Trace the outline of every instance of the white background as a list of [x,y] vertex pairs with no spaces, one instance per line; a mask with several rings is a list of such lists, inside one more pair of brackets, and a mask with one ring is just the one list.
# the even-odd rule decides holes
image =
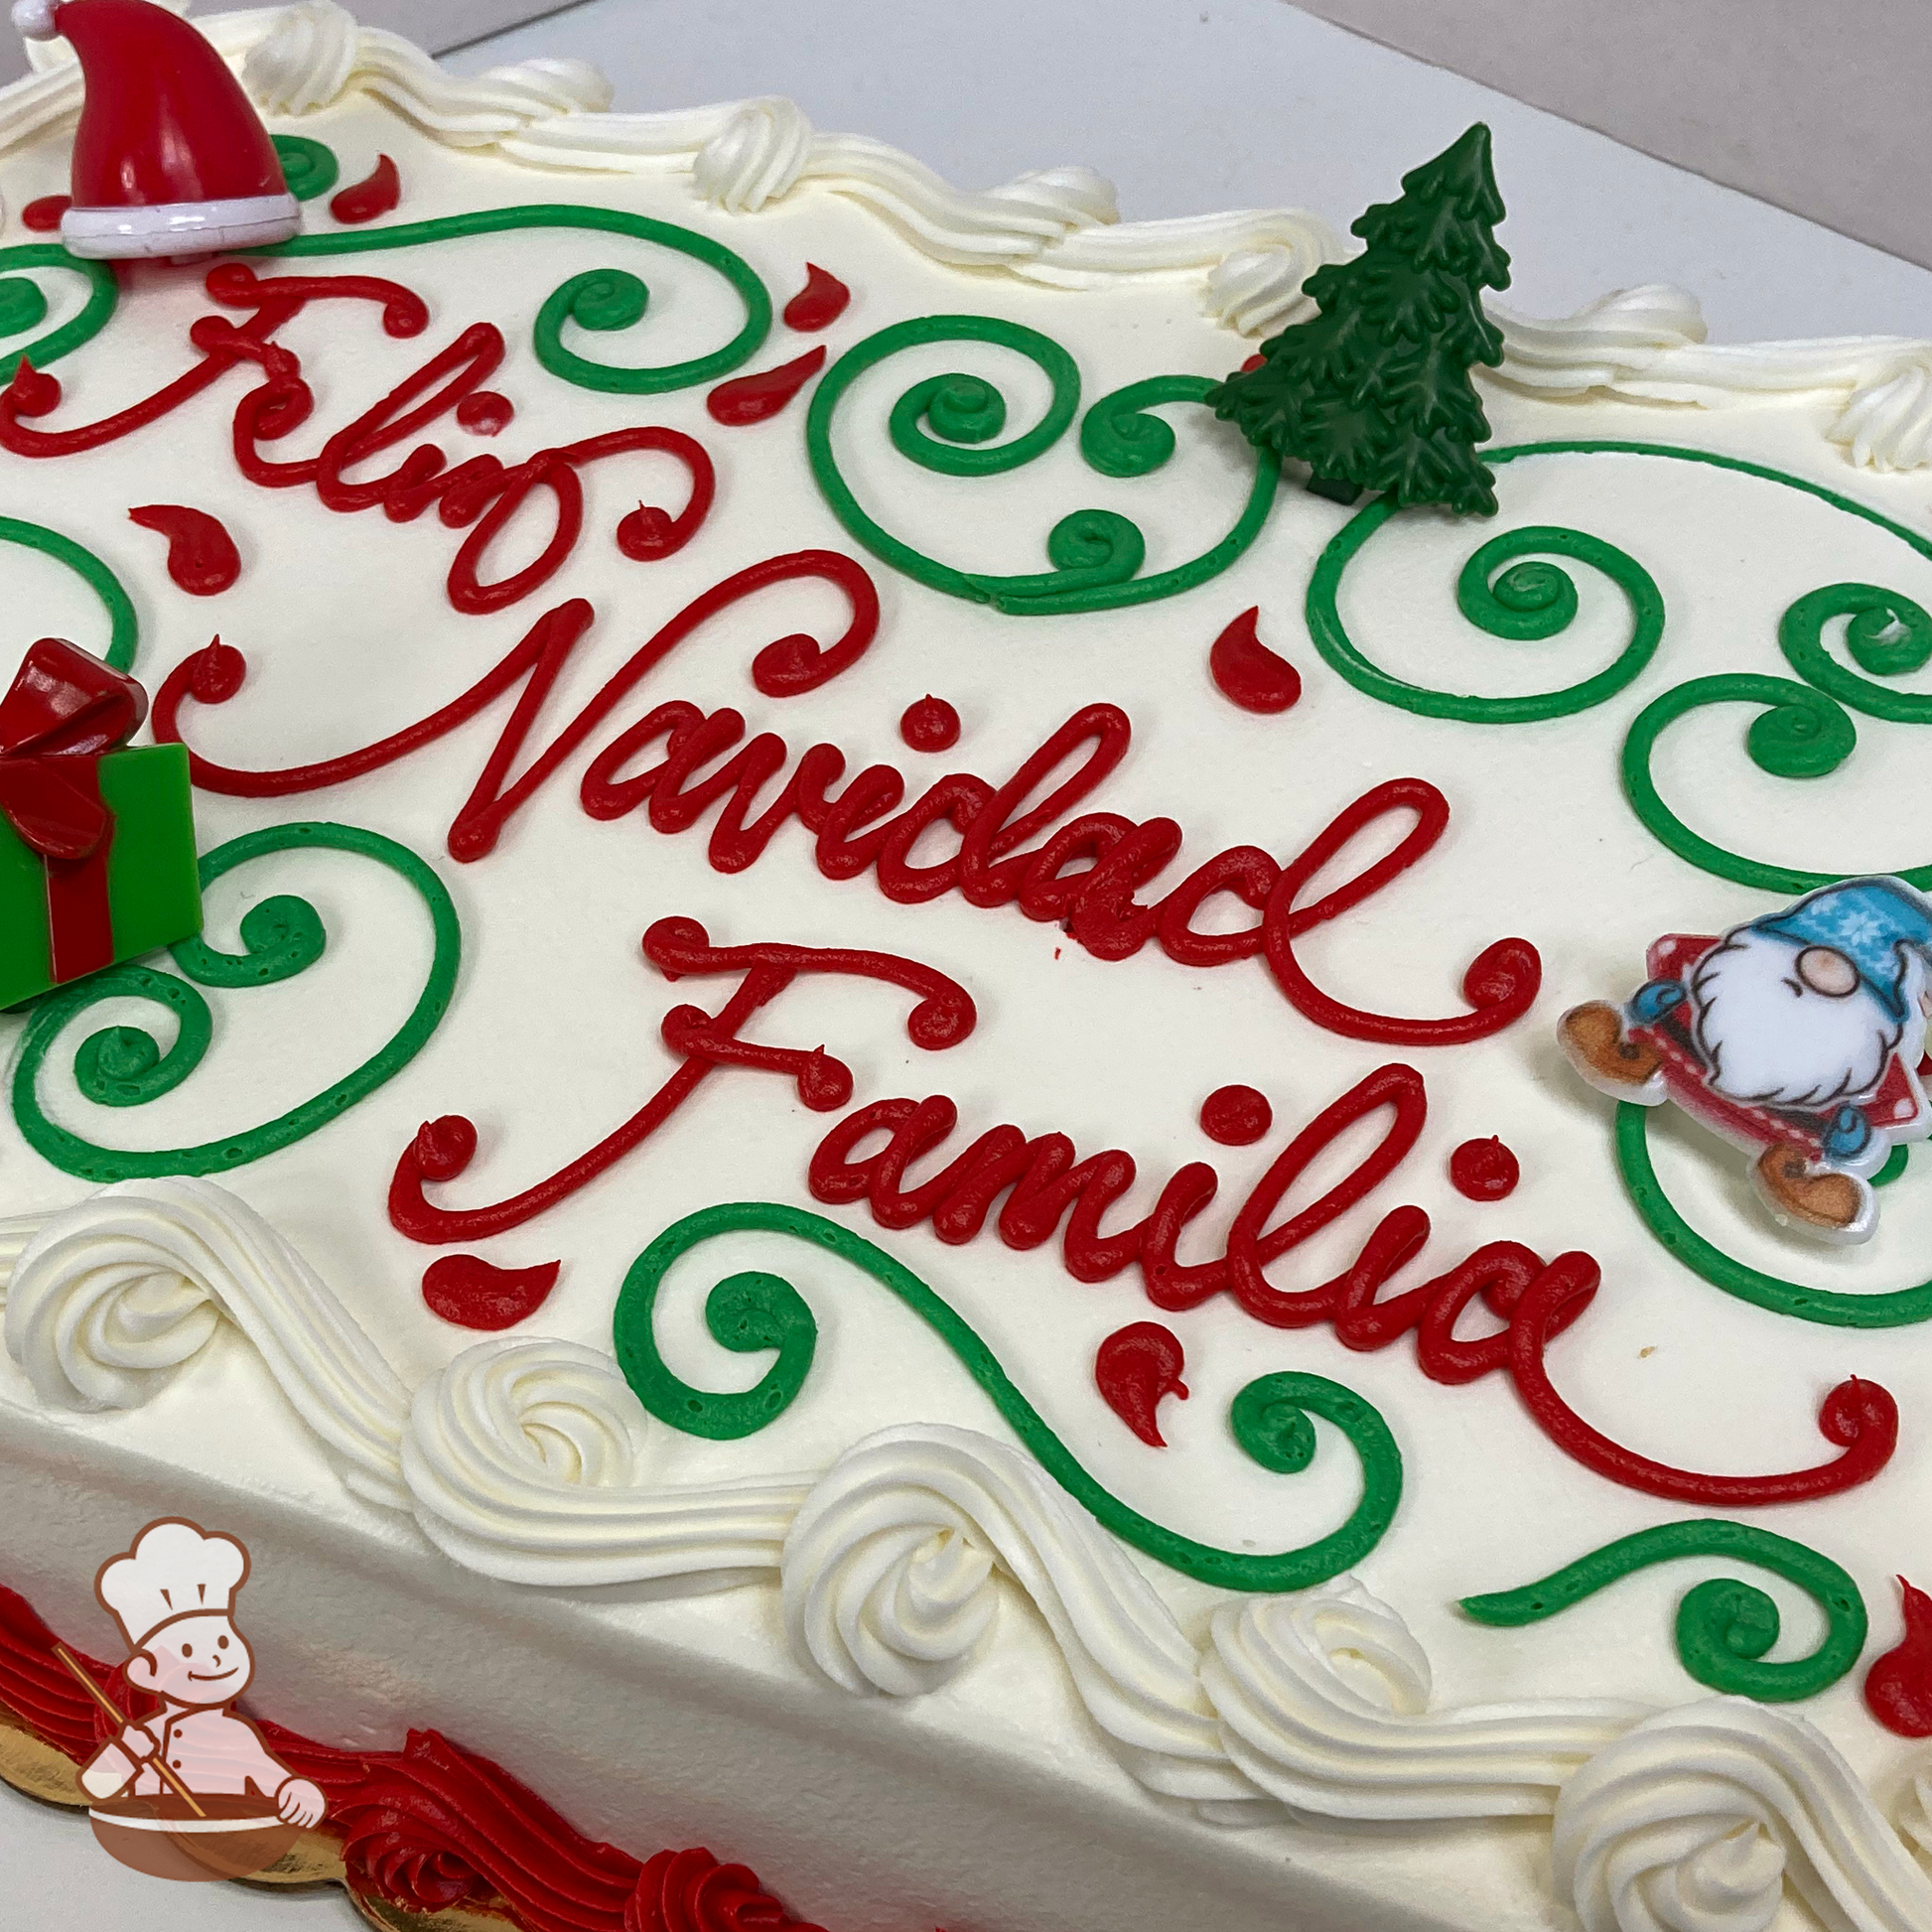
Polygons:
[[[1490,120],[1509,219],[1502,236],[1516,258],[1515,307],[1547,314],[1570,308],[1611,286],[1675,280],[1703,296],[1714,338],[1924,332],[1932,321],[1932,275],[1268,0],[975,0],[970,9],[926,0],[590,0],[590,4],[466,50],[451,63],[467,72],[539,52],[595,59],[614,78],[620,108],[658,108],[765,91],[793,94],[821,128],[868,132],[904,147],[961,184],[984,187],[1028,168],[1082,161],[1113,177],[1129,218],[1285,203],[1310,206],[1340,225],[1477,116]],[[6,1925],[91,1932],[300,1932],[354,1922],[341,1893],[263,1895],[240,1887],[167,1886],[112,1865],[75,1815],[46,1811],[0,1786],[0,1858]]]

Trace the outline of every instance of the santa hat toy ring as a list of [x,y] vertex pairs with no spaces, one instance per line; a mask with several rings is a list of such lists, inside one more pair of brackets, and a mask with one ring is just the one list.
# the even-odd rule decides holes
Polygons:
[[271,244],[292,237],[300,228],[299,203],[288,191],[275,148],[248,98],[215,50],[192,25],[148,0],[13,0],[13,24],[28,39],[66,38],[73,47],[85,79],[85,98],[72,149],[71,203],[62,219],[62,238],[72,255],[95,259],[192,255]]

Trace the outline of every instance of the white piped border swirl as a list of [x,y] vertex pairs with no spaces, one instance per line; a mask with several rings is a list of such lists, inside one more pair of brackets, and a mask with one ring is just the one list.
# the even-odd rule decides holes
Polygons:
[[58,1214],[0,1219],[0,1286],[6,1346],[49,1408],[136,1409],[228,1324],[248,1343],[358,1497],[412,1515],[429,1541],[458,1564],[512,1584],[564,1588],[634,1583],[708,1589],[776,1579],[793,1655],[817,1676],[855,1695],[916,1696],[948,1683],[988,1641],[999,1620],[999,1583],[1021,1590],[1040,1612],[1095,1728],[1142,1785],[1218,1823],[1392,1824],[1553,1815],[1552,1866],[1587,1932],[1767,1932],[1790,1885],[1835,1932],[1924,1932],[1932,1923],[1932,1879],[1906,1843],[1925,1843],[1932,1767],[1923,1768],[1893,1828],[1833,1744],[1802,1720],[1737,1698],[1708,1698],[1670,1712],[1609,1700],[1529,1700],[1502,1706],[1436,1707],[1429,1661],[1399,1613],[1348,1577],[1296,1596],[1246,1597],[1215,1610],[1205,1644],[1191,1639],[1127,1554],[1018,1450],[961,1428],[915,1424],[881,1431],[845,1451],[823,1475],[678,1485],[649,1479],[649,1419],[608,1355],[561,1339],[490,1338],[470,1347],[408,1395],[380,1351],[295,1250],[250,1207],[209,1181],[183,1178],[118,1183]]
[[[336,0],[299,0],[295,5],[213,15],[196,24],[234,66],[266,113],[300,118],[357,90],[373,95],[433,138],[556,171],[686,173],[698,198],[730,213],[757,213],[808,182],[867,206],[930,258],[1073,289],[1151,278],[1197,279],[1205,311],[1243,338],[1264,339],[1308,314],[1308,274],[1355,251],[1325,220],[1305,210],[1255,210],[1121,223],[1112,185],[1092,170],[1071,165],[1028,174],[992,191],[961,191],[905,153],[868,137],[819,132],[795,103],[775,95],[654,114],[612,114],[608,82],[583,62],[533,60],[459,78],[400,36],[361,26]],[[1540,321],[1490,304],[1506,347],[1493,379],[1546,397],[1590,396],[1713,407],[1804,397],[1835,398],[1840,409],[1825,433],[1858,465],[1887,472],[1932,464],[1932,342],[1891,337],[1711,345],[1696,298],[1679,289],[1656,285],[1610,293],[1570,316]],[[81,77],[64,42],[33,44],[34,74],[0,91],[0,154],[58,126],[78,111]]]

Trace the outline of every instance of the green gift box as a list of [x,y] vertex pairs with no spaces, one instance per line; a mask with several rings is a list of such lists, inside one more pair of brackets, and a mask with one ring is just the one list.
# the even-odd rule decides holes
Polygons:
[[[187,748],[171,745],[22,760],[98,785],[99,802],[111,820],[104,844],[104,862],[81,862],[94,876],[66,885],[67,892],[92,896],[104,890],[112,956],[92,959],[89,969],[134,957],[199,933],[202,918]],[[9,813],[0,812],[0,1008],[11,1007],[63,983],[54,970],[58,889],[51,891],[50,880],[62,867],[23,839]],[[0,766],[8,762],[5,746],[0,746]]]

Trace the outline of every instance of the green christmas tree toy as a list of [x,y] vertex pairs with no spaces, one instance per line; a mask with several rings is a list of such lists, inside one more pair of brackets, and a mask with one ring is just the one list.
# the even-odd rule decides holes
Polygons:
[[1482,312],[1479,290],[1508,287],[1508,257],[1492,233],[1506,213],[1492,175],[1489,128],[1477,122],[1444,153],[1403,176],[1401,200],[1371,207],[1351,226],[1367,250],[1349,262],[1322,266],[1305,285],[1320,314],[1264,343],[1260,366],[1232,375],[1206,396],[1220,418],[1234,420],[1251,442],[1311,465],[1310,488],[1348,503],[1365,488],[1388,493],[1401,505],[1437,501],[1459,513],[1494,514],[1493,477],[1475,453],[1490,431],[1468,373],[1471,362],[1500,363],[1503,338]]

